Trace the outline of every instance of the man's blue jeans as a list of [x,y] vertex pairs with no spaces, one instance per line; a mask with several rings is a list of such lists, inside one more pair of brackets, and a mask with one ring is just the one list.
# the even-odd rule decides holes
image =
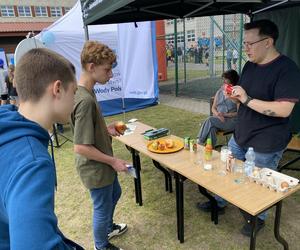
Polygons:
[[93,201],[93,229],[95,246],[98,248],[102,248],[107,246],[108,242],[108,233],[112,232],[113,218],[114,211],[117,203],[121,195],[121,189],[117,175],[113,183],[113,184],[100,188],[90,190],[91,197]]
[[[255,166],[263,168],[265,167],[270,169],[277,170],[278,163],[282,156],[284,150],[281,150],[281,151],[269,153],[261,153],[255,152],[255,162]],[[231,150],[234,157],[235,158],[244,161],[245,159],[245,155],[248,149],[249,148],[241,147],[235,142],[233,135],[228,143],[228,146]],[[219,207],[224,207],[227,203],[225,200],[220,197],[216,196],[214,197],[217,201]],[[265,220],[267,216],[267,215],[266,211],[258,216],[259,219]],[[255,147],[254,150],[255,151]]]

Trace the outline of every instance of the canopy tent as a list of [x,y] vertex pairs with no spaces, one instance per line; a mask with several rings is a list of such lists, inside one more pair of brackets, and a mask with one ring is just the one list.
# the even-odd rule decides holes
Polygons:
[[[151,105],[157,104],[158,96],[157,62],[156,58],[155,37],[155,26],[150,22],[141,22],[136,25],[133,23],[124,24],[96,25],[89,27],[89,32],[90,40],[98,40],[107,45],[114,50],[117,55],[117,65],[113,70],[113,77],[107,84],[103,85],[97,84],[94,89],[98,102],[100,102],[104,115],[110,115],[141,108]],[[65,15],[37,36],[49,49],[53,50],[69,59],[75,65],[77,78],[79,77],[81,71],[80,58],[80,54],[85,41],[85,33],[80,2],[78,1],[72,9]]]
[[[278,50],[290,57],[300,66],[300,35],[299,37],[300,5],[300,0],[246,0],[242,1],[234,0],[142,0],[81,0],[83,17],[85,25],[99,24],[116,23],[151,20],[171,19],[180,18],[208,16],[241,13],[247,14],[252,18],[254,16],[270,18],[278,25],[280,34],[285,34],[281,36],[277,44]],[[300,103],[298,103],[294,109],[291,118],[291,126],[293,132],[300,133]],[[285,33],[288,32],[288,39]]]
[[256,13],[270,8],[274,9],[285,8],[297,5],[300,5],[300,1],[290,0],[278,1],[280,0],[247,0],[243,1],[231,0],[163,0],[165,1],[157,0],[81,0],[84,21],[85,25],[97,24],[118,23],[137,21],[169,19],[193,17],[209,16],[242,13],[252,15]]

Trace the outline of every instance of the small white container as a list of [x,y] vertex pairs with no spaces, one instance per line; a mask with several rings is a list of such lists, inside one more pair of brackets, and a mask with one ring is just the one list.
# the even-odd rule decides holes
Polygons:
[[222,146],[220,154],[220,158],[222,162],[226,163],[228,155],[229,150],[227,146]]
[[259,171],[260,175],[260,176],[259,180],[252,176],[256,183],[261,184],[266,187],[272,190],[279,192],[285,192],[294,187],[298,185],[299,181],[298,179],[289,176],[278,172],[268,168],[263,168]]
[[207,171],[212,170],[212,164],[208,163],[205,163],[203,167],[205,171],[206,169]]

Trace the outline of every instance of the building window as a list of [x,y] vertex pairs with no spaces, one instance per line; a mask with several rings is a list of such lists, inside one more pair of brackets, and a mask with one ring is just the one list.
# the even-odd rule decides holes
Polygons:
[[52,17],[58,17],[62,16],[62,11],[61,7],[50,7],[50,12]]
[[182,32],[178,32],[177,35],[177,42],[179,43],[183,43],[184,41],[184,33]]
[[167,34],[165,37],[167,45],[168,44],[171,44],[169,43],[173,44],[174,42],[174,34]]
[[65,14],[70,11],[71,8],[69,7],[64,7],[65,11]]
[[13,6],[1,6],[1,16],[4,17],[15,17],[14,9]]
[[168,26],[169,25],[170,25],[174,23],[174,20],[172,19],[167,19],[166,21]]
[[45,6],[35,6],[35,13],[36,17],[48,17],[48,14]]
[[19,17],[32,17],[31,9],[30,6],[18,6],[17,9],[18,7],[18,11]]
[[190,42],[195,41],[195,30],[188,30],[187,33],[187,41]]

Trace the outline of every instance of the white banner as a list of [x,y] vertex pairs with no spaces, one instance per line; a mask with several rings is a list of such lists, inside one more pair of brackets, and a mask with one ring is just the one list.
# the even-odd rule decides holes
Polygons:
[[[138,101],[133,100],[135,103],[128,104],[137,107],[151,104],[150,98],[152,103],[156,101],[155,90],[155,79],[154,66],[153,51],[152,43],[153,41],[151,31],[151,22],[141,22],[136,24],[132,23],[122,24],[98,25],[88,26],[89,40],[97,40],[109,46],[117,54],[117,64],[113,71],[113,77],[109,82],[104,85],[97,84],[94,89],[98,101],[108,101],[116,99],[116,103],[122,98],[128,99],[132,98],[141,100],[139,105]],[[85,40],[82,17],[81,7],[78,1],[75,6],[64,16],[58,20],[36,37],[44,43],[46,47],[55,51],[69,59],[75,65],[77,80],[81,74],[80,55]],[[117,108],[112,105],[111,108]]]
[[124,95],[128,98],[154,98],[154,61],[152,53],[151,22],[139,22],[136,27],[134,23],[120,24],[118,25],[119,41],[123,41],[119,45],[120,70],[122,73],[122,77],[124,84]]

